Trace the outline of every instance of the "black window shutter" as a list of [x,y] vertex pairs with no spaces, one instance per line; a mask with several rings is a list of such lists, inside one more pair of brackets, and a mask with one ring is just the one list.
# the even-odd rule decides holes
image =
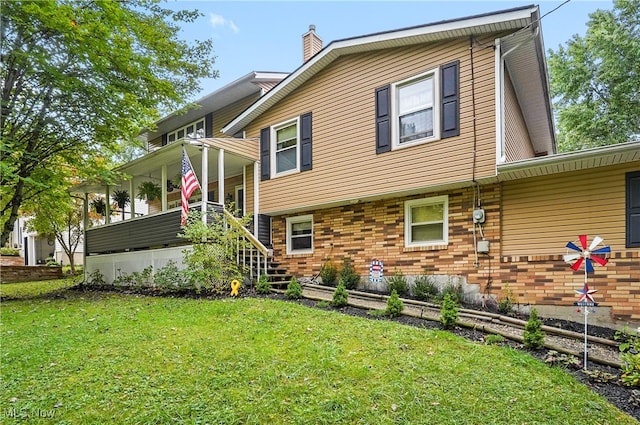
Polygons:
[[260,135],[260,151],[261,173],[261,180],[270,180],[270,152],[271,148],[270,139],[270,128],[268,127],[261,130]]
[[312,170],[312,113],[309,112],[300,116],[300,122],[300,171]]
[[213,112],[212,112],[205,115],[205,138],[209,138],[213,137]]
[[442,102],[441,107],[441,138],[446,138],[460,135],[459,104],[459,60],[445,65],[442,65],[440,69],[441,77],[441,98]]
[[167,133],[163,133],[165,134],[162,134],[161,139],[161,146],[166,146],[167,144]]
[[390,84],[384,87],[376,89],[375,105],[376,115],[376,154],[391,151],[390,99]]
[[640,171],[636,172],[626,173],[626,247],[640,247]]

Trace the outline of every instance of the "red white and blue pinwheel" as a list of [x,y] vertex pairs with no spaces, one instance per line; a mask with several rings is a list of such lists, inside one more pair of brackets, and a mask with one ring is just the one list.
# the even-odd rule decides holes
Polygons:
[[585,265],[585,271],[588,273],[594,272],[593,261],[602,266],[607,265],[608,259],[606,258],[611,251],[610,247],[602,245],[604,239],[596,235],[590,245],[587,245],[587,235],[580,235],[578,243],[570,242],[566,244],[567,252],[568,252],[564,257],[564,261],[568,263],[572,263],[571,267],[574,271],[578,271],[583,264]]

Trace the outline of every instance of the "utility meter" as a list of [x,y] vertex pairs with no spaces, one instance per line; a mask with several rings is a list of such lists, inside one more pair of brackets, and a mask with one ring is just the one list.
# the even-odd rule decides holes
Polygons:
[[480,223],[480,224],[485,222],[485,211],[482,209],[478,209],[473,211],[473,222],[476,223]]

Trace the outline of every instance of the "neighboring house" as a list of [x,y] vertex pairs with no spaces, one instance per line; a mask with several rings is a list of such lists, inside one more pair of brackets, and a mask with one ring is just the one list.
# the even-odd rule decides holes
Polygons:
[[[207,133],[202,151],[184,140],[198,175],[218,177],[211,200],[221,203],[223,192],[257,218],[253,230],[276,261],[293,276],[316,276],[328,258],[337,263],[348,256],[366,285],[372,260],[383,261],[386,276],[397,270],[410,277],[427,273],[463,285],[470,294],[474,289],[478,298],[500,297],[507,283],[522,305],[535,305],[545,316],[575,316],[576,289],[582,289],[584,274],[572,271],[562,259],[566,244],[582,234],[602,236],[613,251],[608,265],[598,267],[589,280],[600,304],[598,319],[619,325],[640,325],[640,143],[636,142],[566,154],[557,154],[538,7],[521,8],[336,41],[323,48],[313,28],[303,36],[305,62],[266,94],[218,120],[222,134]],[[146,163],[167,164],[161,180],[172,175],[171,161],[179,162],[180,149],[166,146],[122,168],[135,176],[147,172]],[[150,146],[164,143],[158,132]],[[225,134],[245,137],[237,140],[219,138]],[[233,190],[235,186],[242,190],[243,201]],[[207,159],[207,149],[217,152]],[[172,198],[167,195],[163,212]]]

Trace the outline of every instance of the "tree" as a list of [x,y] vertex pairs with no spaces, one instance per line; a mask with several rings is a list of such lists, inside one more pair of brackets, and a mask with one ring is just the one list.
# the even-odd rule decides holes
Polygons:
[[212,45],[210,40],[189,44],[179,39],[179,22],[192,22],[201,15],[196,11],[173,11],[160,7],[157,0],[102,1],[80,0],[3,1],[1,21],[0,158],[0,204],[1,246],[6,243],[21,209],[31,209],[52,191],[69,185],[69,179],[60,179],[59,175],[99,179],[107,183],[113,183],[112,163],[105,159],[115,155],[126,157],[140,129],[151,126],[160,117],[159,110],[173,110],[184,106],[184,100],[197,92],[199,78],[218,76],[213,69]]
[[82,227],[83,207],[83,201],[77,198],[73,198],[66,192],[62,191],[56,196],[50,196],[46,198],[47,201],[39,204],[37,208],[33,211],[34,216],[27,221],[27,228],[32,231],[36,231],[40,236],[55,237],[68,257],[72,275],[75,273],[75,262],[74,255],[82,238],[83,231]]
[[558,147],[561,152],[620,143],[640,139],[640,1],[616,0],[612,11],[598,10],[590,15],[587,32],[584,38],[576,35],[563,46],[559,46],[557,52],[549,51],[550,84],[555,107],[558,132]]

